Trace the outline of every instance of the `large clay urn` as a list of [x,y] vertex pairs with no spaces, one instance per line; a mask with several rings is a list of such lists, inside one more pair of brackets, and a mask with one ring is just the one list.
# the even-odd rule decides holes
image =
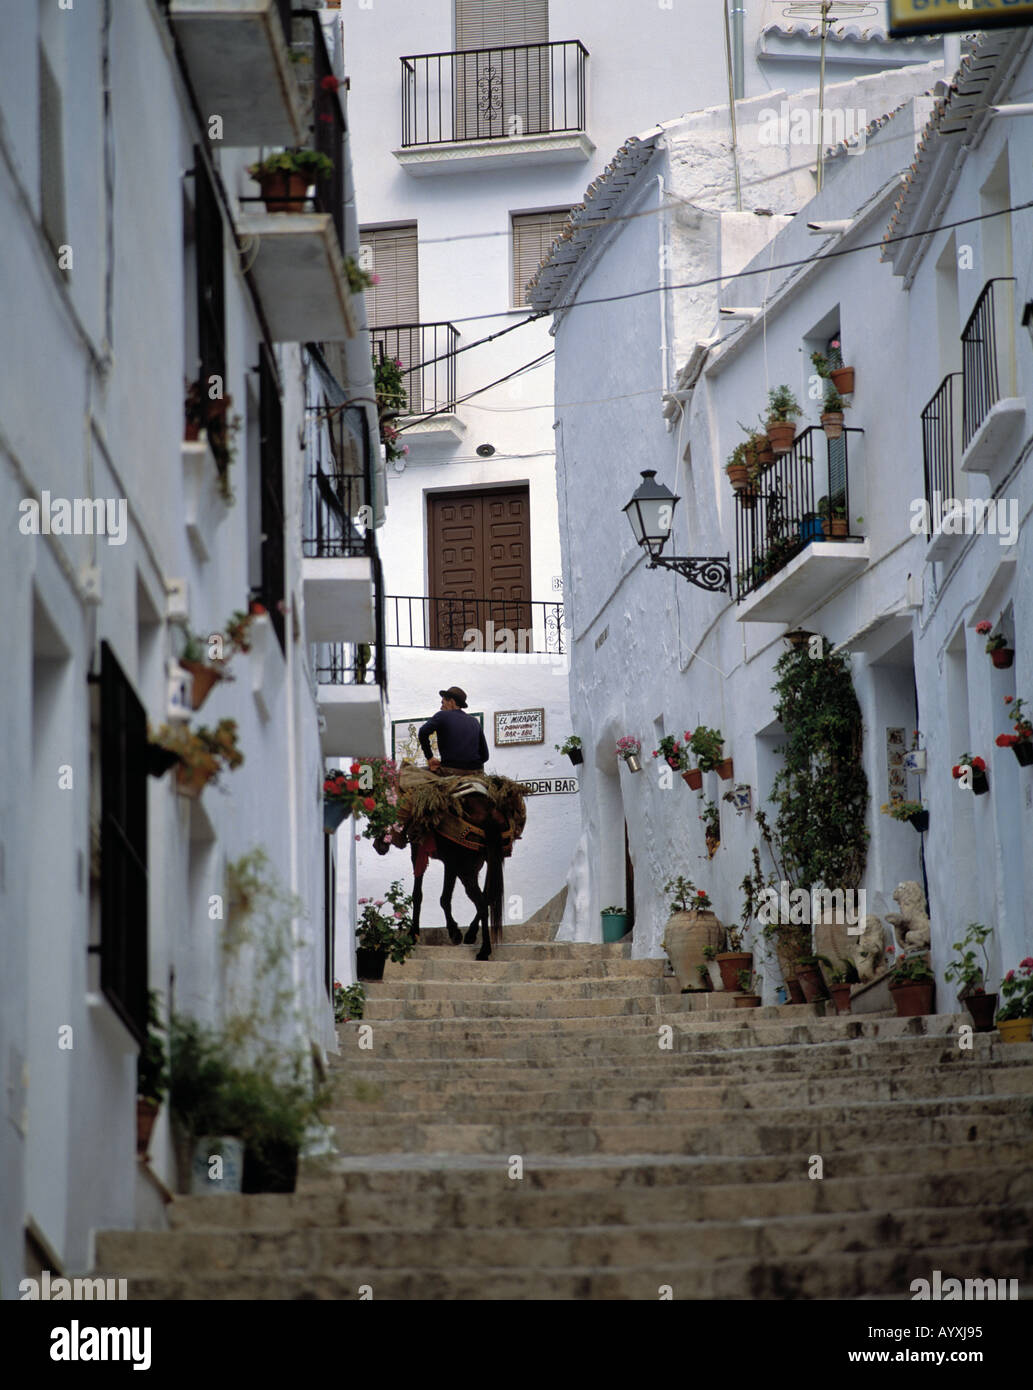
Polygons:
[[707,964],[703,953],[704,947],[711,946],[715,952],[720,948],[723,938],[723,926],[712,910],[677,911],[669,918],[665,930],[663,944],[682,989],[695,988],[698,982],[698,966]]

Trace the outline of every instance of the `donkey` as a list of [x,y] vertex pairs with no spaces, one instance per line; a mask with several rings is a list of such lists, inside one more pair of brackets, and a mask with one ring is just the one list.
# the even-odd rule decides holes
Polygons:
[[[484,830],[486,844],[483,852],[465,848],[439,835],[428,835],[422,842],[410,844],[414,875],[413,904],[413,934],[418,937],[423,890],[423,877],[431,857],[440,860],[444,867],[444,882],[440,902],[445,914],[449,937],[453,944],[474,944],[480,926],[483,941],[475,959],[490,959],[492,944],[500,944],[503,914],[504,880],[502,836],[506,828],[506,820],[483,793],[470,791],[462,797],[464,819]],[[475,907],[475,916],[463,938],[452,913],[452,897],[457,879],[461,882],[468,897]],[[487,863],[484,889],[479,884],[480,870]]]

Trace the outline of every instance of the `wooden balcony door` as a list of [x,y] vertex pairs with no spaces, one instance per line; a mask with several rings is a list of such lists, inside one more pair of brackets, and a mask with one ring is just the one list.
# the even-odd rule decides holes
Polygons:
[[439,650],[461,650],[471,642],[463,634],[479,630],[483,650],[504,650],[500,636],[503,629],[512,630],[514,644],[519,643],[518,631],[531,629],[531,596],[529,498],[526,486],[476,492],[433,495],[428,499],[429,568],[431,601],[428,622],[428,645]]
[[[518,51],[503,51],[516,45],[527,46],[548,43],[548,0],[455,0],[456,45],[455,70],[455,139],[464,140],[540,133],[549,129],[550,83],[548,49],[525,47]],[[518,125],[510,126],[514,116]]]

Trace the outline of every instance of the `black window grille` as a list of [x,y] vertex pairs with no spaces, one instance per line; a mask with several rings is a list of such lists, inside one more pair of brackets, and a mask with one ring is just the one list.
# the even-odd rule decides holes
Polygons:
[[261,572],[260,595],[271,617],[281,648],[285,652],[285,618],[282,609],[285,593],[282,413],[276,374],[267,348],[263,344],[260,350],[260,481],[261,491]]
[[194,150],[195,187],[195,244],[197,287],[198,378],[199,398],[205,415],[209,441],[219,468],[225,470],[230,462],[226,436],[226,406],[211,398],[212,379],[217,378],[220,387],[217,395],[226,396],[224,251],[222,218],[217,196],[199,147]]
[[147,1031],[148,937],[147,775],[147,724],[145,711],[107,642],[101,644],[101,938],[100,943],[101,989],[132,1034],[142,1043]]
[[333,1004],[333,980],[336,915],[336,867],[331,846],[333,837],[324,835],[324,941],[325,963],[325,985],[329,999]]

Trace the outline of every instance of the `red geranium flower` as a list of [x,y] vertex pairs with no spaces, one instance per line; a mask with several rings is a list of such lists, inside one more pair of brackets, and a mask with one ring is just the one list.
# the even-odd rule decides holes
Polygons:
[[333,123],[333,116],[328,113],[321,113],[318,118],[322,123]]
[[367,811],[372,812],[376,807],[375,799],[371,797],[363,798],[363,806]]
[[1014,699],[1013,695],[1007,695],[1004,697],[1004,702],[1007,704],[1013,703]]
[[361,766],[358,762],[353,762],[350,767],[350,770],[352,774],[357,776],[361,771]]
[[960,778],[962,769],[960,765],[954,765],[952,768],[952,774],[953,778],[958,779]]
[[340,80],[335,76],[330,74],[325,76],[321,79],[320,86],[323,90],[330,91],[337,91],[342,84]]
[[357,792],[359,789],[359,783],[355,780],[350,780],[346,782],[346,789],[351,792]]
[[1004,748],[1009,748],[1013,746],[1019,741],[1017,735],[1001,734],[995,740],[997,746]]
[[973,758],[972,765],[976,770],[985,771],[986,765],[985,761],[981,757],[977,757]]

